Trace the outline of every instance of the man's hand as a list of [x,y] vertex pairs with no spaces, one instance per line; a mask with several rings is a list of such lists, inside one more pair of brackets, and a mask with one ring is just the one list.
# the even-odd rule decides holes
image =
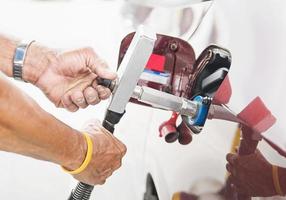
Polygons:
[[[126,146],[117,139],[109,132],[100,125],[99,121],[95,120],[88,123],[84,131],[90,134],[93,141],[93,147],[94,145],[92,159],[87,168],[83,172],[79,174],[74,176],[77,180],[91,185],[104,184],[107,178],[112,175],[113,172],[118,169],[121,165],[121,161],[126,152]],[[83,145],[84,147],[82,153],[83,157],[79,158],[76,165],[74,165],[74,169],[78,168],[81,165],[86,153],[86,146],[85,141]]]
[[[56,106],[65,108],[72,112],[76,111],[80,108],[85,108],[89,105],[94,105],[109,97],[111,93],[109,89],[99,86],[95,80],[97,76],[104,78],[114,80],[117,75],[109,70],[105,62],[102,61],[91,48],[84,48],[59,54],[46,48],[33,43],[28,50],[24,68],[24,78],[41,89],[45,94]],[[36,72],[35,69],[39,69]]]
[[229,178],[229,181],[234,184],[236,190],[240,193],[246,194],[255,197],[268,197],[277,195],[274,186],[272,176],[272,165],[265,159],[261,153],[258,150],[253,154],[245,156],[240,156],[236,154],[227,154],[227,160],[228,162],[226,166],[227,169],[231,174]]

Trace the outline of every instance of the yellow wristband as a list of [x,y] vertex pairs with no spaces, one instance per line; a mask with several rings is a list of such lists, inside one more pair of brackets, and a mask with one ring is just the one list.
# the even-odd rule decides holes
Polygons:
[[274,186],[276,191],[278,195],[282,196],[284,195],[280,185],[278,170],[278,167],[274,165],[272,165],[272,173]]
[[173,194],[172,199],[173,200],[181,200],[181,197],[180,192],[177,192]]
[[90,162],[92,158],[93,148],[93,144],[91,139],[89,135],[90,134],[84,133],[83,134],[85,137],[87,145],[87,151],[85,159],[82,164],[78,169],[72,171],[68,170],[63,167],[62,168],[64,171],[72,175],[75,175],[80,173],[84,171]]

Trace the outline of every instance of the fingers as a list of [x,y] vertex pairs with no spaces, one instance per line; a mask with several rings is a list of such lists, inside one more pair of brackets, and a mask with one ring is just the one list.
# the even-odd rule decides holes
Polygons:
[[226,165],[226,168],[229,173],[234,176],[236,175],[235,172],[235,168],[237,161],[237,155],[235,154],[227,154],[226,159],[228,162]]
[[231,165],[228,163],[227,162],[226,167],[227,171],[232,174],[233,171]]
[[113,80],[116,79],[117,76],[116,73],[111,71],[108,67],[107,63],[101,59],[97,58],[99,59],[96,59],[94,65],[93,63],[92,71],[100,77],[102,78],[109,79]]
[[92,159],[87,168],[81,175],[77,177],[77,178],[85,181],[94,185],[99,184],[104,184],[106,179],[111,176],[113,172],[121,167],[122,163],[122,159],[126,152],[126,146],[117,139],[109,132],[101,126],[97,120],[94,120],[89,122],[85,128],[90,135],[92,139],[94,145]]
[[107,130],[103,127],[101,127],[101,130],[107,134],[105,135],[109,137],[114,141],[114,145],[118,150],[119,155],[121,156],[120,159],[126,154],[127,150],[126,146],[118,139],[115,137]]
[[119,142],[119,150],[123,158],[123,155],[124,157],[127,152],[127,149],[125,145],[121,142],[118,140]]
[[235,154],[233,154],[229,153],[231,154],[227,154],[226,159],[231,165],[235,165],[235,164],[237,160],[237,155]]
[[124,155],[126,154],[127,150],[126,146],[123,143],[107,130],[105,128],[101,126],[101,131],[105,133],[105,135],[111,139],[112,142],[113,140],[113,146],[117,148],[118,153],[116,154],[118,154],[118,158],[117,159],[121,160]]
[[65,108],[71,112],[75,112],[79,109],[77,105],[73,103],[72,99],[71,101],[71,96],[69,95],[64,95],[61,101],[62,104],[64,108]]
[[103,100],[108,99],[111,94],[111,93],[110,89],[104,87],[100,85],[93,86],[96,88],[96,89],[98,93],[100,99]]
[[110,161],[110,166],[112,170],[113,171],[114,171],[120,168],[122,164],[122,159],[126,153],[127,150],[125,145],[115,137],[112,134],[102,127],[101,128],[104,133],[105,131],[105,136],[114,143],[111,145],[113,146],[114,156],[111,162]]
[[77,111],[79,108],[83,109],[87,107],[89,105],[94,105],[98,104],[101,100],[102,99],[106,99],[110,96],[111,92],[110,93],[109,89],[101,89],[100,87],[100,94],[99,94],[97,90],[91,86],[88,86],[88,87],[82,90],[72,90],[63,96],[61,102],[63,106],[64,107],[70,111],[73,112]]
[[97,174],[100,174],[99,183],[101,185],[105,183],[107,178],[110,178],[108,177],[112,176],[113,172],[120,168],[122,164],[121,163],[121,157],[120,159],[115,166],[112,166],[112,167],[108,169],[103,172]]
[[111,94],[111,93],[110,89],[100,85],[99,86],[96,80],[94,82],[93,80],[92,87],[95,88],[98,93],[98,95],[101,100],[105,100],[109,98]]
[[[107,63],[96,55],[96,54],[92,48],[86,48],[84,49],[86,62],[88,68],[99,77],[112,80],[116,79],[117,75],[116,73],[111,71],[108,67]],[[97,91],[98,93],[99,98],[103,100],[108,98],[110,96],[111,92],[109,89],[101,86],[98,86],[96,81],[94,81],[92,85]]]
[[113,169],[114,171],[118,169],[119,169],[122,165],[121,157],[118,162],[113,166]]
[[[101,100],[105,100],[108,99],[111,94],[111,92],[109,89],[99,85],[98,85],[94,87],[93,86],[89,86],[82,91],[75,91],[71,92],[71,100],[72,102],[70,103],[69,101],[70,106],[74,106],[71,108],[75,110],[76,110],[79,108],[85,109],[88,105],[94,105],[98,104]],[[71,103],[72,103],[74,104],[72,105]],[[77,109],[75,107],[76,105]]]
[[237,191],[238,193],[238,189],[241,188],[241,185],[239,181],[239,177],[237,177],[236,169],[237,161],[237,155],[235,154],[228,154],[226,158],[228,162],[226,165],[226,168],[227,170],[230,174],[228,178],[228,181],[231,185],[232,190]]
[[47,91],[53,91],[46,94],[52,102],[56,104],[57,107],[63,107],[72,112],[76,111],[80,108],[85,108],[89,105],[94,105],[98,103],[102,100],[107,99],[111,94],[110,90],[101,86],[97,86],[97,84],[92,84],[97,81],[95,81],[96,77],[100,77],[113,80],[116,79],[117,74],[108,69],[106,62],[105,62],[97,56],[93,49],[88,47],[89,48],[83,48],[76,50],[63,53],[59,55],[59,59],[55,66],[59,67],[55,71],[56,75],[60,78],[54,80],[42,81],[45,83],[44,85]]
[[84,95],[86,102],[90,105],[95,105],[99,103],[100,101],[99,95],[97,90],[92,87],[89,87],[85,89],[83,93],[84,93]]
[[100,174],[101,177],[100,178],[101,181],[99,181],[105,183],[106,179],[112,175],[114,170],[113,170],[110,168],[101,173]]
[[101,185],[105,184],[107,177],[108,179],[111,175],[112,177],[113,171],[112,169],[108,169],[107,171],[101,174],[100,180],[98,184]]
[[110,90],[102,86],[98,86],[95,80],[97,76],[104,78],[114,80],[112,79],[116,79],[117,74],[108,69],[106,62],[105,62],[97,56],[93,49],[88,47],[69,52],[63,54],[61,58],[65,71],[60,74],[64,78],[65,82],[61,85],[62,84],[57,85],[60,89],[52,95],[59,99],[54,101],[57,102],[57,106],[63,107],[72,112],[76,111],[80,108],[85,108],[89,105],[94,105],[99,104],[100,100],[104,100],[108,98],[111,94]]
[[229,183],[233,186],[235,184],[236,180],[233,175],[229,175],[228,180]]
[[107,179],[112,176],[113,172],[119,168],[121,167],[121,161],[120,161],[118,162],[117,162],[116,166],[114,166],[102,172],[98,171],[100,170],[95,170],[95,174],[96,180],[93,184],[93,185],[97,185],[97,184],[101,185],[105,184],[106,180]]
[[237,179],[232,175],[231,174],[228,178],[228,180],[231,185],[232,189],[238,190],[237,189],[239,186],[240,188],[240,185]]
[[228,178],[228,180],[231,185],[232,190],[242,194],[246,194],[248,193],[246,188],[247,186],[240,183],[240,181],[236,178],[234,176],[230,175]]
[[86,108],[88,104],[87,103],[83,94],[81,91],[76,91],[71,94],[71,99],[75,105],[76,105],[80,108]]

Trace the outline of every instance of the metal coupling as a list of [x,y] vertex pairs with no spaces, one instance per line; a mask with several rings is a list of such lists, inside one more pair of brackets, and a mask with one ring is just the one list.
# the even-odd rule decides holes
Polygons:
[[196,117],[197,113],[199,109],[199,102],[187,100],[187,99],[180,97],[164,92],[156,90],[155,89],[143,86],[136,86],[134,92],[133,90],[132,98],[134,98],[143,103],[147,103],[155,108],[172,111],[176,112],[182,115],[189,116],[192,118]]
[[182,115],[187,116],[195,117],[197,114],[199,107],[198,102],[194,101],[192,101],[182,98],[182,106],[179,113]]

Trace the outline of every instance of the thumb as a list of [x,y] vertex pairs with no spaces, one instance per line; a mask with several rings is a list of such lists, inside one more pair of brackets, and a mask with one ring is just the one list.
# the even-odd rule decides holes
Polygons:
[[228,155],[227,153],[226,159],[231,165],[235,165],[235,164],[237,160],[237,155],[235,154],[229,153]]
[[117,74],[109,69],[109,68],[106,62],[103,60],[99,58],[97,59],[96,59],[91,68],[92,72],[93,72],[98,76],[102,78],[113,80],[117,78]]
[[81,52],[84,57],[85,63],[86,63],[86,67],[88,68],[99,77],[113,80],[117,77],[116,73],[111,71],[108,67],[107,63],[102,59],[98,57],[98,56],[92,48],[88,47],[89,48],[84,48]]

